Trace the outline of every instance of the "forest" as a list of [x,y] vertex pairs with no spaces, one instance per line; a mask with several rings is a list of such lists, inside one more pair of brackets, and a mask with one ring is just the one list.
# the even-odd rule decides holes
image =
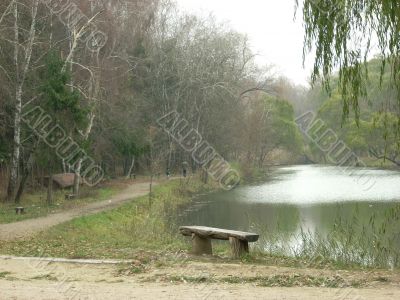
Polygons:
[[[260,68],[256,65],[246,37],[210,17],[204,19],[180,12],[174,3],[167,1],[113,1],[104,6],[99,3],[77,1],[75,9],[59,16],[41,1],[26,1],[22,3],[7,1],[1,4],[1,31],[0,82],[1,86],[0,149],[1,191],[9,201],[18,201],[25,186],[34,187],[52,174],[73,171],[77,176],[75,188],[79,188],[79,175],[83,158],[76,154],[63,157],[43,141],[38,131],[48,131],[56,125],[101,167],[106,177],[128,176],[132,173],[165,173],[167,168],[179,173],[182,162],[188,160],[195,170],[196,164],[190,161],[190,157],[158,127],[156,120],[172,111],[178,111],[227,161],[244,161],[250,165],[262,166],[276,149],[289,150],[292,157],[301,153],[301,140],[295,125],[293,108],[285,99],[286,93],[296,89],[286,79],[274,77],[271,67]],[[103,32],[107,38],[105,44],[95,49],[87,47],[88,24],[83,22],[78,11],[94,17],[86,22]],[[46,123],[47,117],[52,119],[52,127]],[[40,114],[33,111],[40,106]],[[55,136],[61,133],[52,131]]]
[[[247,37],[212,17],[201,17],[181,12],[174,2],[157,0],[95,1],[79,1],[62,4],[51,1],[18,1],[8,0],[2,2],[0,8],[0,165],[1,199],[10,202],[18,202],[26,188],[35,189],[43,185],[43,179],[58,173],[75,173],[74,194],[78,194],[81,176],[89,173],[86,167],[95,166],[92,181],[136,174],[164,174],[168,170],[180,174],[182,162],[187,162],[193,172],[200,168],[199,164],[167,134],[155,122],[172,111],[178,112],[226,161],[238,164],[249,174],[255,168],[262,168],[271,165],[308,162],[328,163],[322,152],[299,131],[294,120],[297,116],[314,110],[358,156],[365,158],[368,165],[399,166],[399,159],[396,112],[398,108],[394,88],[389,85],[390,77],[388,69],[381,77],[381,58],[377,57],[369,61],[369,76],[368,95],[360,105],[358,116],[343,118],[343,101],[337,74],[332,77],[331,89],[328,93],[322,81],[315,81],[311,88],[296,85],[282,75],[276,73],[273,65],[261,66],[255,63],[256,54],[252,51]],[[64,140],[64,149],[60,150],[55,143]]]

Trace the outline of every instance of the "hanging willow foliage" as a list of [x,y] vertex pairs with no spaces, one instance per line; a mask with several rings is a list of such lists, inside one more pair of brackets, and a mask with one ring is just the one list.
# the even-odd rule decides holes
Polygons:
[[[398,131],[400,132],[400,25],[400,0],[303,0],[303,15],[305,31],[303,58],[312,51],[315,55],[315,59],[312,77],[313,84],[320,78],[325,88],[330,92],[330,77],[335,70],[339,70],[339,88],[343,98],[343,117],[347,118],[352,108],[358,121],[360,115],[359,99],[367,96],[368,70],[367,59],[372,51],[376,51],[375,47],[380,50],[381,66],[381,85],[386,67],[390,69],[390,85],[396,93],[394,107],[389,98],[385,107],[398,114]],[[296,12],[299,7],[299,1],[296,0]]]

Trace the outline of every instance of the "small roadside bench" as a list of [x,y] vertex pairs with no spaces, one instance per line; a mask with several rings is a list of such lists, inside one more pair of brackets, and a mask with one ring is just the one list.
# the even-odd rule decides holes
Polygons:
[[232,257],[237,258],[244,254],[249,252],[249,248],[248,243],[257,241],[260,235],[253,233],[230,230],[209,227],[201,226],[181,226],[179,229],[180,233],[185,236],[192,236],[193,253],[197,255],[208,254],[212,255],[212,250],[211,239],[228,240],[230,241],[232,252]]
[[77,195],[73,194],[65,194],[65,200],[72,200],[77,198]]
[[24,207],[16,207],[15,210],[17,215],[20,214],[24,214],[25,212]]

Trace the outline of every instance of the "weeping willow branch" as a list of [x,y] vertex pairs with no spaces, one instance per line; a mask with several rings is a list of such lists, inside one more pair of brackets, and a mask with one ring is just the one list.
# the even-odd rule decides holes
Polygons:
[[[375,49],[379,51],[381,60],[381,88],[384,71],[390,67],[390,86],[396,90],[398,122],[398,129],[400,133],[400,0],[303,0],[302,13],[305,26],[305,33],[303,53],[303,61],[310,52],[316,54],[312,76],[313,85],[319,78],[328,92],[330,92],[331,75],[339,69],[339,88],[343,98],[343,117],[347,118],[352,109],[358,122],[360,115],[359,100],[367,96],[368,70],[367,60]],[[376,39],[379,48],[373,49],[372,45]],[[300,7],[300,2],[296,0],[297,11]]]

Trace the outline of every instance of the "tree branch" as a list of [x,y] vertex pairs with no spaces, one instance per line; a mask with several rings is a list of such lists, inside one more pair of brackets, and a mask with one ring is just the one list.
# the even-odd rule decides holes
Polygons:
[[378,154],[377,150],[373,148],[370,148],[369,151],[369,153],[377,159],[383,159],[384,161],[387,160],[398,166],[400,166],[400,161],[397,161],[396,159],[398,155],[397,153],[392,157],[390,157],[386,155],[382,155]]

